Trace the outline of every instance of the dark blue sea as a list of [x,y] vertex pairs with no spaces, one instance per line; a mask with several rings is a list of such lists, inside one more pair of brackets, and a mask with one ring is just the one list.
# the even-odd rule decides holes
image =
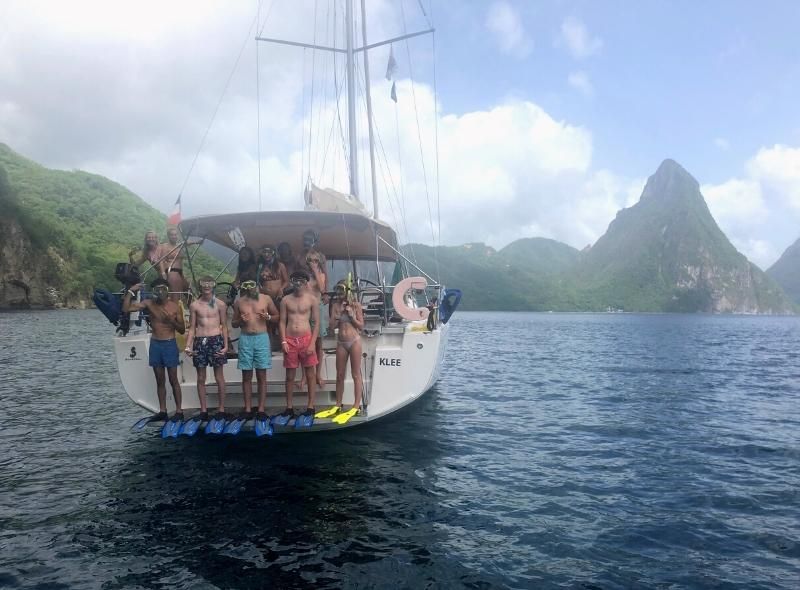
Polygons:
[[343,433],[287,436],[261,441],[251,436],[162,440],[155,429],[131,434],[128,427],[143,414],[124,395],[110,349],[111,327],[96,310],[0,314],[0,588],[390,588],[768,589],[800,587],[800,318],[685,315],[456,313],[442,380],[429,395],[394,419]]

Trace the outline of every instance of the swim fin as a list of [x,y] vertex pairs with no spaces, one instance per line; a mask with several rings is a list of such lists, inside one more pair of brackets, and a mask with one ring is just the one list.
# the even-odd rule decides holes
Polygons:
[[255,422],[255,433],[257,437],[265,435],[272,436],[274,431],[273,427],[270,420],[269,416],[264,413],[260,412],[256,415]]
[[285,426],[295,417],[294,410],[290,408],[286,408],[282,413],[276,415],[271,418],[271,424],[279,426]]
[[314,408],[309,408],[297,417],[295,421],[294,428],[309,428],[313,425],[314,421]]
[[352,408],[336,416],[332,420],[333,422],[339,424],[345,424],[353,417],[358,413],[358,408]]
[[134,424],[131,428],[132,431],[139,431],[143,430],[146,425],[152,422],[163,420],[168,420],[167,412],[160,412],[141,419]]
[[222,434],[224,430],[226,422],[226,414],[220,413],[216,413],[209,421],[206,426],[205,430],[205,434]]
[[316,418],[328,418],[333,416],[341,410],[340,406],[334,406],[328,409],[318,412],[313,416]]
[[227,424],[224,429],[225,434],[237,435],[241,430],[242,426],[253,417],[253,412],[239,414],[237,418]]
[[166,421],[161,431],[161,438],[177,437],[183,423],[183,412],[176,412],[170,419]]
[[180,429],[179,434],[180,435],[194,436],[200,427],[201,423],[208,420],[208,416],[207,412],[203,412],[194,416],[185,422],[183,424]]

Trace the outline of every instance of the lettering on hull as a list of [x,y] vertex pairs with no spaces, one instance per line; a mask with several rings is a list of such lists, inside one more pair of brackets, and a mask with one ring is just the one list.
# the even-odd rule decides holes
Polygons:
[[401,359],[395,358],[388,358],[380,357],[379,360],[379,366],[397,367],[401,367]]

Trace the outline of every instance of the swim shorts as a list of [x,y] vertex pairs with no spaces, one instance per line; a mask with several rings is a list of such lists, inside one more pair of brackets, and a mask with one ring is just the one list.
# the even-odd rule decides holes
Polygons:
[[288,369],[297,369],[301,363],[303,367],[310,367],[318,365],[318,361],[315,350],[308,354],[309,345],[313,346],[311,339],[312,334],[310,332],[301,336],[294,337],[290,336],[286,336],[285,340],[287,344],[287,348],[288,352],[284,352],[284,367]]
[[179,354],[177,344],[175,339],[163,340],[158,340],[151,337],[149,348],[149,366],[156,368],[170,368],[177,367],[179,363]]
[[198,368],[207,366],[218,367],[226,364],[227,360],[226,356],[217,354],[224,348],[224,338],[221,334],[216,336],[204,337],[195,337],[193,344],[193,365]]
[[239,370],[247,371],[255,369],[268,369],[272,368],[272,360],[270,342],[266,332],[251,334],[241,333],[239,340],[238,361]]

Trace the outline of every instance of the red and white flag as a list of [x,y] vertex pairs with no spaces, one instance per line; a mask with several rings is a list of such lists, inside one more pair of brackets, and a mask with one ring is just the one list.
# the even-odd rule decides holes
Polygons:
[[177,226],[181,221],[181,197],[180,194],[175,203],[173,210],[168,217],[167,221],[168,225]]

